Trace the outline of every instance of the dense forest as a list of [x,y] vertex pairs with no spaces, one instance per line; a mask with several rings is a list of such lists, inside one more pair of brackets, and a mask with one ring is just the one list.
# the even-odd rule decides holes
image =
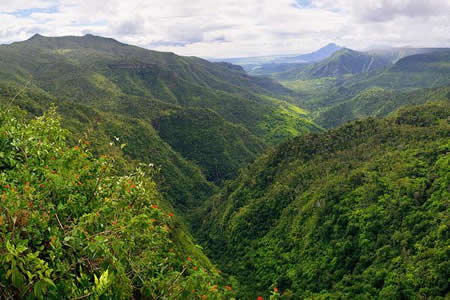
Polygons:
[[449,49],[412,49],[387,52],[359,52],[332,44],[312,54],[282,58],[267,64],[240,66],[144,49],[94,35],[55,37],[36,35],[28,40],[0,46],[0,298],[13,299],[446,299],[449,295],[449,268],[450,104]]
[[339,299],[355,297],[389,299],[434,298],[449,293],[449,233],[448,228],[450,196],[450,158],[449,154],[450,129],[448,121],[450,114],[449,101],[399,110],[395,116],[381,120],[371,119],[356,121],[322,134],[307,134],[282,145],[264,155],[248,168],[242,171],[239,178],[225,186],[218,194],[211,198],[206,210],[200,213],[209,217],[200,222],[199,234],[203,236],[208,252],[228,272],[236,275],[247,290],[245,298],[250,298],[255,288],[261,292],[268,286],[277,287],[288,299],[309,298]]

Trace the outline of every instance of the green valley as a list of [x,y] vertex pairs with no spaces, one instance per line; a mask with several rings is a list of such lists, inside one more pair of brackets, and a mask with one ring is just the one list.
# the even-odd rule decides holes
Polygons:
[[[197,300],[358,299],[449,299],[450,233],[450,49],[403,47],[357,51],[331,43],[316,51],[304,54],[269,55],[228,59],[207,59],[151,50],[83,32],[83,36],[52,37],[36,34],[27,40],[0,45],[0,299],[110,299]],[[174,21],[180,41],[158,41],[158,32],[148,45],[180,49],[187,47],[228,47],[230,36],[190,35]],[[137,25],[148,24],[136,16],[137,23],[112,24],[110,28],[124,30],[131,39],[139,37]],[[53,7],[34,11],[18,11],[17,16],[36,18],[50,15]],[[320,9],[307,1],[297,1],[289,7],[313,12]],[[184,20],[184,13],[175,10],[174,20]],[[159,33],[173,32],[170,25]],[[258,38],[248,38],[247,46]]]
[[[59,106],[67,123],[73,123],[69,127],[80,134],[87,130],[103,139],[96,146],[104,148],[110,142],[127,145],[123,152],[127,160],[140,161],[154,164],[161,168],[160,182],[165,182],[163,191],[174,205],[184,210],[210,195],[215,189],[214,185],[237,174],[238,169],[253,159],[263,150],[296,135],[301,132],[320,131],[320,127],[310,121],[306,112],[285,101],[290,98],[290,91],[269,79],[250,77],[238,68],[232,68],[228,65],[215,64],[196,58],[177,56],[171,53],[161,53],[123,44],[114,40],[90,35],[82,37],[63,37],[53,38],[36,35],[27,41],[0,46],[0,80],[8,90],[9,86],[30,88]],[[227,143],[227,148],[211,157],[209,146],[198,144],[199,140],[180,122],[176,133],[168,131],[164,125],[182,115],[184,119],[201,119],[208,112],[218,117],[216,126],[205,128],[209,136],[213,136],[218,132],[230,131],[233,140],[241,138],[250,141],[248,146]],[[186,146],[197,143],[198,151],[181,149],[179,144],[174,148],[174,139]],[[81,115],[73,116],[71,109],[73,105],[82,111]],[[74,124],[78,118],[82,118],[82,124]],[[114,137],[120,138],[121,142],[116,142]],[[11,91],[7,96],[13,96]],[[222,170],[217,170],[218,164]]]

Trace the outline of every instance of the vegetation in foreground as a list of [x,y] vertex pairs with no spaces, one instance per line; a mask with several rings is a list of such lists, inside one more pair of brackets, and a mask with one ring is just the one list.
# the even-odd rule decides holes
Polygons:
[[162,200],[151,177],[151,166],[145,165],[126,176],[118,176],[110,157],[95,158],[89,151],[89,141],[83,139],[77,146],[69,147],[66,143],[67,131],[63,130],[53,108],[43,116],[27,121],[22,111],[13,109],[0,112],[0,298],[9,299],[13,298],[42,299],[128,299],[133,298],[160,299],[223,299],[232,296],[233,291],[231,286],[218,283],[221,277],[197,248],[197,253],[189,253],[177,237],[179,222],[168,205]]

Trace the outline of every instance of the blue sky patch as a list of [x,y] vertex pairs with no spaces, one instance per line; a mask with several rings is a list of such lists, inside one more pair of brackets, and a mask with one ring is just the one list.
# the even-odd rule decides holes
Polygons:
[[17,17],[29,17],[31,14],[36,13],[54,13],[58,12],[58,10],[57,6],[52,6],[54,7],[44,8],[34,8],[18,10],[7,14],[13,15]]
[[302,8],[311,7],[312,5],[312,0],[295,0],[296,3],[293,5],[298,8]]

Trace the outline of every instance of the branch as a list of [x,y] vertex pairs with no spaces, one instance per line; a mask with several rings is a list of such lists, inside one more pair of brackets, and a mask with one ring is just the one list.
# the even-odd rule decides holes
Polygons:
[[56,212],[55,214],[56,218],[59,224],[59,225],[61,228],[63,232],[64,234],[65,232],[65,231],[63,227],[57,214]]

